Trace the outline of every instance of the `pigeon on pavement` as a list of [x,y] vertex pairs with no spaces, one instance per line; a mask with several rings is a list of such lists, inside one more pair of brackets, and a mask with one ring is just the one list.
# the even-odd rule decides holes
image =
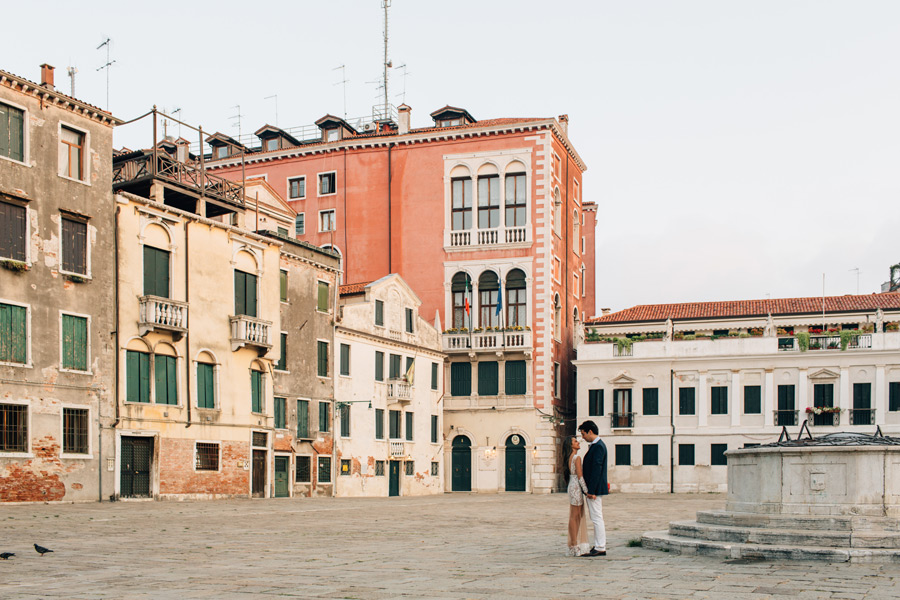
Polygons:
[[53,552],[54,551],[34,543],[34,547],[37,552],[42,556],[47,553]]
[[14,553],[6,552],[2,552],[4,553],[0,553],[0,559],[4,560],[8,560],[10,558],[15,556],[15,554]]

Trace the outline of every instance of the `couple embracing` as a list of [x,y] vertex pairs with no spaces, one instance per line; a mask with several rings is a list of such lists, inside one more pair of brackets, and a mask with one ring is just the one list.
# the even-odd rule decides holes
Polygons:
[[[577,437],[567,438],[564,449],[567,459],[566,470],[569,481],[567,490],[569,497],[570,511],[568,531],[568,556],[606,556],[606,536],[603,518],[601,497],[609,493],[607,478],[607,448],[599,437],[597,425],[593,421],[587,420],[579,428],[579,434],[589,446],[583,460],[578,454],[582,444]],[[593,537],[592,544],[588,542],[585,511],[593,526]]]

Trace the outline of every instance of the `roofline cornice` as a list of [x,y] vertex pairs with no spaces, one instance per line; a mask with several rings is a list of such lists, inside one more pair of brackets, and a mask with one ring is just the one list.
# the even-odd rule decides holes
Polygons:
[[[328,144],[317,144],[308,148],[298,147],[265,153],[244,155],[244,165],[262,163],[308,155],[325,154],[346,150],[374,148],[449,140],[479,137],[487,135],[491,135],[549,129],[555,134],[582,171],[587,171],[586,166],[568,139],[563,133],[555,119],[480,127],[456,128],[418,133],[412,132],[408,134],[345,139]],[[214,170],[237,166],[241,164],[240,158],[231,157],[206,163],[207,169]]]
[[67,110],[111,127],[124,123],[121,119],[114,117],[111,113],[26,79],[0,69],[0,85],[21,93],[38,98],[42,101]]

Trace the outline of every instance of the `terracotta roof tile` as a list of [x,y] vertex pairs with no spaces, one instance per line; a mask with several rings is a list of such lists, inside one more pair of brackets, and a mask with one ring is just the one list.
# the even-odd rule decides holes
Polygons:
[[[664,321],[670,318],[674,321],[683,320],[741,317],[811,314],[820,314],[823,310],[823,297],[818,297],[792,298],[687,303],[669,304],[639,305],[586,322],[587,325],[657,321]],[[865,295],[853,295],[825,297],[825,313],[868,311],[878,309],[900,309],[900,292]]]
[[339,288],[339,296],[346,296],[363,294],[366,286],[372,282],[362,282],[360,283],[356,283],[341,285]]

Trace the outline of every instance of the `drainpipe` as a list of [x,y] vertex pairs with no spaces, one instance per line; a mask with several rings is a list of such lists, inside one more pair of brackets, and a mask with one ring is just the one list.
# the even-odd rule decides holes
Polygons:
[[185,428],[191,427],[191,406],[192,402],[191,391],[191,370],[190,347],[190,324],[189,283],[189,228],[190,220],[186,218],[184,227],[185,237],[185,252],[184,256],[185,272],[185,302],[187,303],[188,317],[188,327],[185,333],[185,370],[186,376],[185,380],[186,386],[186,423]]
[[351,282],[348,275],[349,249],[348,234],[347,230],[348,226],[347,199],[347,149],[345,146],[343,153],[343,199],[344,209],[343,213],[344,221],[344,254],[341,267],[342,267],[344,277],[343,282]]
[[[114,338],[114,380],[113,393],[115,405],[115,420],[108,429],[114,432],[120,420],[119,393],[119,323],[120,319],[119,310],[119,281],[118,277],[119,269],[119,218],[121,207],[117,206],[114,215],[114,279],[113,283],[114,289],[114,304],[115,328],[113,332]],[[100,404],[98,399],[98,502],[103,502],[103,445],[102,424],[100,412]]]
[[675,444],[674,440],[675,436],[674,409],[674,370],[670,368],[670,425],[671,429],[670,440],[670,493],[674,493],[674,464]]

